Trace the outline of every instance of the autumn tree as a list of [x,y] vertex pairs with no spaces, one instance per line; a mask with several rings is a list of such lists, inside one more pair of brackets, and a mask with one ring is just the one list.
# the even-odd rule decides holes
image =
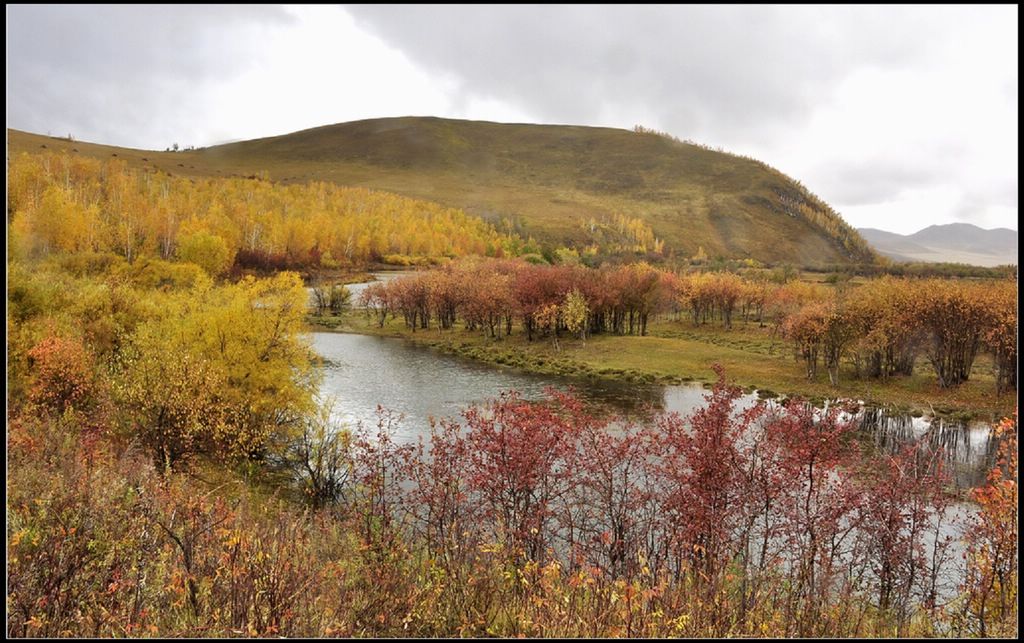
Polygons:
[[788,621],[787,632],[806,637],[819,629],[822,608],[841,576],[843,562],[852,545],[849,537],[854,528],[853,512],[860,504],[859,493],[841,467],[850,447],[842,437],[850,432],[853,423],[839,420],[839,408],[834,407],[820,417],[810,404],[793,399],[779,416],[771,419],[766,434],[778,445],[779,471],[784,487],[776,502],[780,513],[780,532],[787,545],[786,575],[790,588],[784,610]]
[[335,283],[330,286],[328,297],[328,307],[333,314],[337,315],[348,309],[351,304],[351,291],[343,284]]
[[223,238],[203,231],[198,231],[180,238],[177,249],[177,256],[183,261],[194,263],[200,267],[213,278],[219,277],[230,267],[234,260],[234,254]]
[[[560,523],[574,549],[583,553],[588,563],[599,566],[609,577],[631,579],[642,573],[645,561],[654,566],[658,560],[659,527],[662,522],[662,505],[656,489],[658,476],[652,454],[658,452],[658,432],[613,418],[599,418],[582,415],[577,417],[578,437],[575,447],[568,455],[567,464],[574,480],[568,500],[559,515]],[[609,431],[610,422],[621,425],[616,431]]]
[[737,302],[743,294],[743,282],[741,278],[731,273],[719,273],[714,275],[710,285],[710,298],[721,314],[723,325],[727,329],[732,327],[732,316]]
[[170,468],[186,457],[198,453],[222,453],[215,439],[227,431],[225,425],[229,420],[219,393],[226,388],[226,374],[214,364],[196,353],[185,338],[167,323],[148,323],[136,332],[130,349],[125,352],[116,389],[117,400],[123,412],[126,433],[139,437],[150,449],[155,461]]
[[426,277],[429,303],[434,317],[442,329],[446,330],[452,328],[456,322],[457,310],[460,300],[464,295],[464,286],[458,278],[447,268],[432,272]]
[[562,315],[562,308],[558,305],[553,303],[543,306],[534,313],[534,326],[545,336],[550,334],[552,338],[553,344],[556,350],[559,350],[558,339],[558,329],[563,324]]
[[98,403],[100,385],[94,372],[93,357],[80,340],[51,334],[45,337],[27,352],[33,384],[28,392],[29,402],[46,413],[51,413],[59,417],[67,412],[92,413]]
[[172,463],[192,453],[207,453],[223,457],[254,457],[273,449],[284,449],[312,405],[312,394],[317,380],[302,331],[307,295],[296,273],[282,273],[271,279],[257,280],[250,277],[235,285],[216,288],[208,284],[165,297],[163,315],[144,323],[134,335],[120,367],[117,390],[130,431],[143,435],[159,460]]
[[578,290],[574,290],[567,294],[562,305],[561,315],[567,329],[571,334],[576,335],[579,339],[584,340],[586,336],[589,316],[589,311],[586,300]]
[[388,315],[394,312],[393,303],[393,298],[391,292],[384,283],[378,282],[371,284],[364,289],[359,298],[359,303],[366,311],[367,316],[374,316],[379,327],[383,327],[387,320]]
[[497,337],[501,328],[505,327],[506,335],[511,331],[510,324],[505,324],[506,320],[510,322],[515,308],[510,276],[481,267],[474,271],[459,272],[458,279],[463,297],[460,307],[468,330],[480,329],[493,338]]
[[927,331],[926,353],[937,375],[939,386],[945,388],[952,387],[968,380],[989,317],[988,309],[981,286],[943,280],[931,279],[920,284],[921,290],[926,294],[920,299],[918,311],[919,322]]
[[627,287],[623,295],[623,302],[626,307],[629,319],[629,334],[646,335],[649,318],[651,314],[655,313],[661,300],[659,288],[659,272],[647,263],[639,263],[628,266],[623,269],[626,273]]
[[984,343],[993,353],[997,367],[996,388],[998,394],[1015,389],[1017,385],[1017,333],[1018,329],[1017,310],[1017,288],[1014,282],[1002,282],[992,286],[990,293],[990,319],[983,336]]
[[513,393],[503,395],[485,408],[470,408],[464,414],[466,424],[468,487],[472,493],[479,494],[485,517],[493,526],[494,534],[514,557],[538,561],[552,541],[555,525],[555,503],[566,491],[570,478],[564,461],[575,439],[576,425],[574,419],[582,410],[578,402],[564,395],[553,393],[550,402],[533,405]]
[[848,322],[856,331],[856,340],[852,349],[857,358],[856,365],[859,372],[871,377],[883,379],[897,375],[911,375],[918,355],[926,337],[917,315],[920,299],[929,295],[921,284],[902,279],[883,277],[868,282],[850,291],[844,299],[843,313]]
[[409,471],[407,464],[415,450],[413,445],[399,443],[395,439],[402,417],[379,405],[376,410],[377,422],[372,426],[360,423],[356,428],[352,440],[352,457],[353,477],[359,488],[354,501],[360,536],[373,564],[380,565],[385,563],[400,541],[405,522],[409,514],[406,501]]
[[745,468],[738,441],[764,409],[757,407],[736,419],[735,404],[741,393],[739,388],[726,382],[721,367],[716,366],[719,378],[704,407],[694,412],[684,424],[678,417],[669,416],[662,421],[661,431],[664,444],[659,470],[667,486],[663,502],[672,546],[687,563],[685,571],[692,575],[694,585],[700,589],[706,602],[711,603],[721,588],[728,563],[737,555],[736,530],[743,515],[744,495],[743,473]]
[[811,379],[817,374],[818,356],[828,327],[829,313],[828,305],[821,303],[813,303],[805,306],[786,318],[782,326],[783,337],[791,340],[794,344],[805,365],[807,378]]
[[230,288],[213,290],[209,307],[199,313],[194,338],[208,357],[224,366],[229,387],[224,393],[224,401],[234,414],[231,439],[237,452],[247,455],[258,455],[292,433],[312,404],[311,395],[317,384],[304,324],[308,295],[296,273],[281,273],[271,278],[259,280],[249,277]]
[[410,515],[414,532],[421,535],[429,550],[440,558],[447,569],[453,569],[473,556],[473,551],[464,546],[467,542],[476,543],[485,524],[476,506],[469,501],[468,445],[462,425],[455,419],[443,419],[438,422],[431,422],[429,441],[426,448],[421,437],[414,454],[406,462],[407,476],[411,483]]
[[884,613],[892,615],[900,632],[908,626],[914,604],[914,595],[920,593],[926,604],[935,605],[937,574],[929,575],[929,561],[938,559],[945,544],[942,535],[932,530],[932,525],[940,523],[949,503],[945,495],[949,477],[943,466],[941,449],[931,450],[923,441],[905,447],[895,454],[869,460],[857,478],[857,484],[863,487],[862,501],[858,509],[859,536],[863,540],[877,607]]
[[832,386],[839,386],[839,377],[840,363],[845,353],[858,336],[859,328],[840,302],[828,302],[826,310],[825,324],[822,342],[823,357]]
[[354,485],[351,446],[351,433],[332,418],[333,404],[325,403],[304,417],[300,433],[290,447],[288,455],[292,469],[301,486],[304,499],[316,510],[343,502]]
[[694,273],[682,278],[678,297],[681,305],[689,309],[694,326],[703,323],[706,319],[712,305],[711,286],[711,275],[707,273]]

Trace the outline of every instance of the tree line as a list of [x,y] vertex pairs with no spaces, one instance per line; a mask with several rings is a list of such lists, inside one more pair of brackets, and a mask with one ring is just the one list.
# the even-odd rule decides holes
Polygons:
[[993,356],[997,367],[996,384],[999,394],[1016,388],[1016,357],[1017,301],[1015,280],[969,281],[965,280],[877,278],[855,286],[836,288],[802,282],[779,284],[726,272],[696,272],[677,274],[642,263],[591,268],[575,265],[545,266],[506,259],[502,261],[467,261],[367,287],[360,302],[382,328],[390,316],[400,316],[411,330],[431,328],[452,329],[460,319],[467,330],[485,332],[489,337],[509,336],[517,324],[530,340],[567,333],[582,338],[594,333],[646,335],[653,316],[687,317],[695,326],[718,323],[728,330],[736,319],[765,326],[791,342],[810,379],[816,376],[819,364],[824,364],[833,385],[838,384],[842,363],[852,368],[854,378],[882,378],[911,374],[922,356],[931,366],[941,387],[952,387],[969,380],[977,354],[985,350]]
[[63,154],[21,154],[8,163],[8,237],[13,258],[34,259],[57,253],[114,252],[130,262],[141,256],[194,262],[216,277],[236,264],[243,268],[274,270],[365,265],[373,260],[410,265],[465,255],[499,256],[520,254],[527,243],[513,235],[499,234],[491,225],[458,209],[369,189],[340,187],[323,182],[286,186],[255,179],[192,179],[129,169],[124,161],[114,158],[104,161]]

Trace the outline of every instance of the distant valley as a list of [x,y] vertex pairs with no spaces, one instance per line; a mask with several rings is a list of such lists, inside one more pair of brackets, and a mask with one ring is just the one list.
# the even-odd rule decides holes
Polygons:
[[937,262],[960,263],[988,267],[1018,263],[1018,232],[1007,228],[985,229],[965,223],[934,225],[907,236],[872,228],[858,228],[858,232],[881,254],[897,261],[914,262]]

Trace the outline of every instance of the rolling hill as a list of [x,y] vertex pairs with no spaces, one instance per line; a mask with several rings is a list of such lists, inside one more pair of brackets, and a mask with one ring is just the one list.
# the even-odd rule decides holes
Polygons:
[[1017,231],[1001,228],[987,230],[967,223],[933,225],[907,236],[870,228],[857,229],[865,239],[882,254],[898,261],[913,261],[963,263],[988,267],[1018,263]]
[[860,235],[824,203],[797,182],[757,160],[723,153],[654,133],[605,128],[555,125],[504,124],[422,117],[365,120],[321,127],[281,136],[251,140],[183,152],[142,151],[91,144],[8,130],[8,154],[44,148],[104,158],[114,155],[136,165],[185,176],[266,176],[275,182],[292,183],[320,180],[389,191],[464,209],[493,223],[498,229],[531,236],[547,246],[592,244],[594,228],[615,226],[616,216],[639,219],[664,243],[665,253],[691,257],[702,248],[707,256],[812,265],[874,262],[877,257]]

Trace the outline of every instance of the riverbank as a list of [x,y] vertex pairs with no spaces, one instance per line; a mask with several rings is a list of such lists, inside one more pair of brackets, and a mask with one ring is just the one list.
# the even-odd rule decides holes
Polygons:
[[907,413],[993,422],[1013,412],[1016,398],[1013,392],[996,397],[992,361],[986,354],[978,357],[971,380],[955,389],[940,389],[927,362],[920,360],[913,376],[880,381],[853,378],[852,368],[843,367],[838,388],[830,385],[823,367],[812,381],[804,377],[802,364],[795,360],[789,343],[770,337],[770,329],[740,322],[731,331],[715,327],[695,327],[688,321],[659,320],[651,323],[649,336],[596,335],[583,341],[563,335],[556,346],[550,337],[529,342],[517,327],[509,337],[491,338],[458,327],[450,330],[431,329],[412,331],[399,319],[391,319],[381,329],[360,310],[351,310],[339,317],[307,317],[311,325],[318,330],[404,338],[419,345],[483,362],[517,368],[534,373],[620,381],[671,384],[687,382],[711,383],[716,379],[711,364],[721,362],[731,380],[748,389],[757,389],[764,396],[800,396],[815,401],[838,397],[862,400],[867,403],[890,405]]

